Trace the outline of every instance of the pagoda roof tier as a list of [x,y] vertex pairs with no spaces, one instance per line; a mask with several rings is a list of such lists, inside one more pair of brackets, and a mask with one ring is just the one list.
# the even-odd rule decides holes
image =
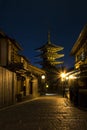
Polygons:
[[46,44],[41,47],[36,49],[37,50],[44,51],[48,50],[46,51],[55,52],[60,51],[64,49],[63,47],[55,45],[55,44],[50,43],[49,45],[48,41]]
[[44,53],[37,56],[38,57],[46,58],[47,57],[53,57],[54,59],[64,57],[64,54],[51,53],[47,52],[48,53]]
[[[50,65],[56,65],[63,64],[65,62],[61,61],[52,61],[51,60]],[[39,65],[45,65],[43,64],[47,65],[46,64],[42,62],[44,61],[38,61],[37,63],[41,64]]]
[[39,64],[45,66],[45,67],[48,66],[54,66],[60,64],[64,63],[61,61],[56,61],[56,58],[58,60],[60,58],[64,56],[64,54],[60,54],[60,52],[58,55],[58,51],[60,51],[64,49],[63,47],[59,46],[58,46],[54,44],[50,41],[50,32],[48,32],[48,39],[47,43],[42,46],[42,47],[36,49],[37,51],[41,51],[41,55],[40,53],[37,57],[39,57],[43,59],[43,61],[38,62]]
[[61,64],[65,62],[62,61],[56,61],[51,64]]
[[48,39],[46,45],[45,43],[42,47],[35,49],[41,51],[42,51],[46,52],[44,51],[55,52],[60,51],[64,49],[63,47],[59,46],[56,45],[51,42],[50,37],[50,32],[48,32]]

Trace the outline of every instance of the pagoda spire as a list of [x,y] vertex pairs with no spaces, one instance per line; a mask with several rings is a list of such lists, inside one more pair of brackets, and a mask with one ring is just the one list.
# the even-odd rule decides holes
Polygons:
[[50,31],[48,31],[48,44],[51,44],[50,37]]

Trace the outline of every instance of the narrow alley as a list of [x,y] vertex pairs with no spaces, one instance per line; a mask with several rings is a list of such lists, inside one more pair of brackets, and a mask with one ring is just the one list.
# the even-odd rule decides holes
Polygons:
[[14,106],[13,106],[3,109],[0,110],[0,130],[87,130],[87,111],[83,110],[82,110],[79,108],[74,107],[67,99],[56,95],[57,96],[45,96],[39,97],[35,99],[34,99],[19,103]]

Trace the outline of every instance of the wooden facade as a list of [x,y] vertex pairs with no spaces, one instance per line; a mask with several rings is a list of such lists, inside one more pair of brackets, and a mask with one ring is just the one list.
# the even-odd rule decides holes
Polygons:
[[39,95],[39,91],[41,86],[41,75],[45,75],[45,71],[34,66],[33,66],[25,56],[19,54],[20,51],[22,51],[22,49],[18,43],[13,39],[7,36],[5,33],[1,32],[0,33],[0,67],[1,65],[0,70],[0,104],[1,106],[13,104],[15,101],[19,100],[20,96],[23,98],[30,95],[34,97],[38,96]]
[[11,105],[15,103],[16,101],[16,96],[15,98],[16,94],[16,74],[15,73],[8,70],[2,67],[0,67],[0,107]]
[[74,69],[71,71],[66,73],[67,78],[68,80],[68,84],[70,91],[70,99],[75,103],[81,106],[87,107],[87,24],[82,30],[73,47],[70,54],[75,57],[75,62]]
[[82,66],[87,65],[87,25],[85,26],[84,27],[81,32],[73,47],[71,51],[71,55],[74,56],[75,56],[75,67],[76,69],[81,67]]

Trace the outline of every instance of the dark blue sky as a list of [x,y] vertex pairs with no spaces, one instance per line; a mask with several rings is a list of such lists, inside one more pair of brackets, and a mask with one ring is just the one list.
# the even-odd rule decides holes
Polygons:
[[64,47],[64,50],[60,52],[65,54],[65,57],[63,58],[64,62],[64,65],[68,67],[72,67],[74,63],[73,58],[74,57],[69,56],[70,54],[71,49],[77,39],[79,34],[84,26],[87,22],[87,0],[0,0],[0,28],[8,35],[14,39],[19,42],[23,49],[23,55],[24,55],[28,58],[29,58],[32,64],[38,66],[38,65],[33,63],[36,61],[35,56],[39,54],[35,50],[35,49],[40,47],[47,42],[47,37],[48,29],[50,29],[51,35],[51,40],[54,44],[59,45]]

